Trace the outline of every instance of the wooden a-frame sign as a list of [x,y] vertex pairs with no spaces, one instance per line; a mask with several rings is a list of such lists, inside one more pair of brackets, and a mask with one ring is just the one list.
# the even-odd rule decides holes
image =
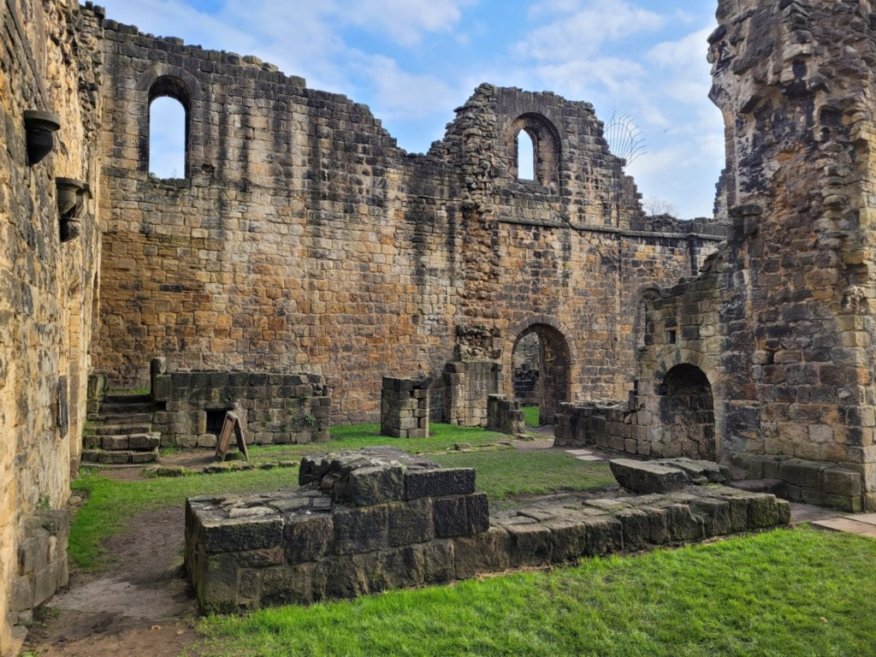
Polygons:
[[232,435],[236,437],[237,447],[247,461],[248,459],[248,451],[244,432],[238,416],[233,411],[228,411],[225,416],[217,444],[215,455],[220,461],[224,461],[229,451]]

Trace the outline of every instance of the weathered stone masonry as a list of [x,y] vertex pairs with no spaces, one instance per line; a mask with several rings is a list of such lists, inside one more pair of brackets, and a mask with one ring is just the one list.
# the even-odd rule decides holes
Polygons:
[[638,397],[631,411],[571,413],[563,440],[604,440],[605,421],[623,427],[621,445],[639,454],[672,455],[681,450],[695,457],[710,448],[740,476],[780,479],[782,493],[791,498],[852,509],[876,508],[876,468],[874,366],[874,251],[872,222],[876,214],[872,185],[876,169],[872,156],[876,24],[871,3],[724,1],[718,4],[719,27],[710,38],[714,80],[711,96],[727,118],[727,167],[723,183],[733,223],[731,238],[699,278],[662,291],[647,308],[648,336],[640,354]]
[[[67,517],[70,472],[79,459],[91,334],[100,246],[96,202],[102,184],[98,164],[100,96],[97,92],[101,62],[101,13],[60,2],[33,3],[22,0],[4,0],[0,5],[0,435],[0,656],[15,652],[24,631],[14,625],[31,619],[31,609],[51,596],[66,581]],[[79,216],[81,236],[61,243],[58,178],[71,178],[88,184],[91,194],[77,197],[85,204]],[[29,162],[25,112],[36,110],[56,114],[61,128],[53,134],[53,149],[40,162]]]
[[[625,392],[634,375],[629,322],[641,288],[689,275],[718,240],[713,225],[677,222],[656,232],[642,220],[634,185],[605,146],[592,106],[552,96],[481,85],[426,156],[401,151],[366,108],[341,96],[308,89],[301,78],[288,77],[259,61],[139,34],[135,28],[106,23],[104,104],[105,246],[103,251],[101,332],[96,366],[118,384],[144,385],[150,357],[166,355],[170,369],[309,371],[325,376],[332,393],[335,420],[377,420],[381,377],[432,376],[438,393],[448,361],[493,359],[509,375],[514,341],[528,329],[556,331],[573,356],[554,393],[567,400],[585,393],[607,398]],[[186,180],[156,180],[147,175],[148,109],[151,98],[171,94],[188,109],[188,152]],[[539,182],[517,181],[515,137],[520,129],[534,135],[539,145]],[[474,355],[463,341],[469,330],[495,332],[498,352]],[[486,396],[480,411],[460,415],[486,422]],[[503,377],[503,392],[511,395],[511,375]],[[436,397],[432,409],[446,406]]]
[[790,504],[771,495],[746,492],[715,485],[701,488],[689,484],[722,473],[712,464],[688,462],[676,467],[618,463],[622,481],[634,488],[657,483],[664,494],[634,495],[602,499],[556,498],[526,509],[489,514],[486,495],[476,492],[474,469],[447,469],[392,449],[376,448],[362,451],[312,456],[302,461],[299,489],[265,495],[191,498],[186,503],[186,568],[202,611],[227,613],[278,604],[306,604],[332,598],[348,598],[392,589],[442,583],[517,568],[573,562],[583,556],[602,555],[785,525],[790,518]]

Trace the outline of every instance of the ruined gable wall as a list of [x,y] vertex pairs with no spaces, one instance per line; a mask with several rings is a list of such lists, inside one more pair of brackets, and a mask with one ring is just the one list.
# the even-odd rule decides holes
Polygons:
[[[103,254],[101,330],[96,367],[120,385],[145,384],[150,356],[166,355],[170,369],[191,368],[308,370],[327,376],[339,421],[376,419],[381,376],[439,376],[445,364],[464,350],[457,343],[457,326],[498,332],[499,350],[483,356],[505,363],[518,334],[534,321],[550,321],[573,343],[571,394],[613,395],[626,390],[634,370],[629,316],[643,285],[672,282],[691,271],[717,241],[631,228],[639,209],[634,185],[607,151],[591,105],[483,84],[448,127],[447,137],[422,156],[401,151],[365,107],[340,96],[314,90],[258,61],[140,34],[133,28],[107,23],[104,134],[107,229]],[[156,181],[146,172],[149,90],[164,75],[181,80],[189,107],[189,163],[186,181]],[[523,116],[526,128],[552,135],[556,148],[549,184],[520,183],[512,170],[514,138]]]
[[[91,316],[99,248],[98,229],[94,201],[86,201],[81,237],[61,244],[55,178],[61,176],[88,181],[95,196],[99,194],[96,137],[98,100],[94,92],[99,55],[99,15],[74,3],[57,0],[37,3],[14,0],[0,4],[0,196],[0,424],[3,428],[0,455],[0,652],[5,657],[17,648],[11,627],[66,580],[66,541],[63,528],[63,511],[69,492],[70,467],[80,451],[91,328]],[[55,150],[39,163],[28,167],[24,123],[25,110],[52,111],[60,116],[61,129],[55,134]],[[59,405],[69,410],[69,428],[59,427]],[[58,381],[67,377],[66,395]]]
[[[677,362],[702,362],[714,388],[720,452],[725,460],[749,475],[785,479],[789,495],[830,503],[833,495],[873,506],[874,476],[872,359],[873,304],[871,215],[873,72],[876,56],[870,3],[768,2],[725,0],[717,9],[720,26],[711,39],[714,82],[712,96],[728,118],[728,165],[724,181],[734,223],[730,243],[707,276],[682,290],[656,311],[657,331],[669,321],[697,324],[722,337],[703,346],[679,334],[679,343],[670,347],[658,341],[643,355],[641,373],[644,394],[656,399],[666,368]],[[861,478],[831,479],[837,467],[860,474]]]
[[[211,52],[137,34],[135,29],[113,25],[107,33],[108,72],[104,128],[108,184],[104,306],[100,364],[117,381],[129,384],[143,379],[147,357],[166,353],[171,368],[253,368],[319,372],[330,376],[330,384],[349,381],[333,398],[360,420],[363,407],[379,397],[380,372],[400,374],[439,366],[451,356],[452,345],[444,312],[451,294],[457,239],[447,183],[422,160],[407,160],[367,109],[340,96],[308,89],[300,78],[292,78],[234,55]],[[149,86],[163,74],[183,79],[191,95],[189,177],[187,181],[158,181],[149,177],[145,167]],[[431,363],[439,343],[450,345]],[[416,201],[407,187],[419,188]],[[373,382],[358,374],[373,373]]]

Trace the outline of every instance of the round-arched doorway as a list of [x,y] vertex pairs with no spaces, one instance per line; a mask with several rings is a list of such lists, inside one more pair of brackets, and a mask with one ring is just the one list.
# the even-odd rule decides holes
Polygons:
[[569,401],[570,389],[570,350],[566,338],[555,328],[547,324],[537,323],[529,326],[519,334],[515,341],[512,356],[515,397],[524,404],[537,404],[539,408],[539,424],[544,425],[553,424],[561,403]]

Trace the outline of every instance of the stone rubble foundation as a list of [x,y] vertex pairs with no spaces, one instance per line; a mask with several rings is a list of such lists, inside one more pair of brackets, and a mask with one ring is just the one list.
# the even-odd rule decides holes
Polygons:
[[313,456],[301,462],[299,489],[252,496],[199,497],[186,501],[186,568],[202,612],[232,613],[277,604],[307,604],[331,598],[347,598],[394,589],[445,583],[509,569],[569,563],[583,557],[641,550],[649,547],[702,541],[714,537],[787,525],[790,519],[790,505],[772,495],[748,492],[717,485],[689,486],[672,493],[589,499],[574,495],[556,496],[523,509],[489,515],[486,495],[475,492],[475,472],[471,469],[447,469],[388,447]]

